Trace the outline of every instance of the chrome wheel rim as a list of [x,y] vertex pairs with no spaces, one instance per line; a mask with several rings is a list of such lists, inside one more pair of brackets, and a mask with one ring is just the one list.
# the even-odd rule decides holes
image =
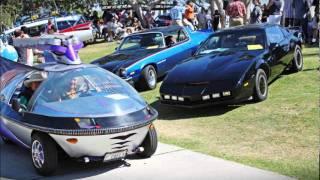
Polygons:
[[299,67],[300,68],[302,64],[302,56],[300,51],[298,50],[296,54],[295,60],[296,58],[296,63],[297,67]]
[[32,159],[34,164],[37,169],[42,168],[42,167],[44,163],[44,151],[41,143],[37,140],[35,140],[34,142],[33,140],[32,147]]
[[260,76],[259,79],[259,83],[258,90],[262,96],[266,96],[267,92],[267,85],[266,78],[264,76]]
[[149,70],[148,73],[148,78],[147,79],[148,83],[150,86],[154,86],[156,83],[156,75],[154,71],[153,70]]

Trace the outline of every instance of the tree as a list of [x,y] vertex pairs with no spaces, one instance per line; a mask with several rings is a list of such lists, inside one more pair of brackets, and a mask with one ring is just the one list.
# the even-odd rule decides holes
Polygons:
[[149,2],[150,1],[144,0],[141,1],[137,0],[129,0],[129,4],[132,6],[132,10],[135,12],[143,27],[147,27],[147,23],[145,18],[144,17],[142,7],[142,5],[145,5],[150,9],[154,8],[157,4],[161,3],[162,0],[157,0]]

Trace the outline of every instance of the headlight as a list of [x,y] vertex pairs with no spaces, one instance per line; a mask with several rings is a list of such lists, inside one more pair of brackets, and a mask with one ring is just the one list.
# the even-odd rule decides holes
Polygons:
[[219,98],[220,97],[220,93],[214,93],[213,95],[212,93],[212,98]]
[[171,99],[176,101],[177,100],[177,96],[172,96]]
[[210,99],[210,95],[204,95],[206,96],[202,96],[202,100],[205,100],[203,101],[208,100]]
[[164,95],[164,97],[163,95],[164,99],[169,100],[170,99],[170,95]]
[[221,94],[223,94],[223,96],[230,96],[231,94],[231,92],[229,91],[225,91]]
[[77,123],[81,129],[82,128],[89,129],[93,128],[97,128],[100,126],[97,126],[94,120],[95,119],[89,118],[74,118],[74,121],[77,122]]

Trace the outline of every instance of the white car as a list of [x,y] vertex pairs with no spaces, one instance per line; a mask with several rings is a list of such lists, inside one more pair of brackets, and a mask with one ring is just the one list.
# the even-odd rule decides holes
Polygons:
[[[95,41],[95,31],[92,25],[91,21],[87,21],[84,16],[78,15],[71,15],[73,16],[59,17],[55,18],[51,18],[53,21],[57,29],[60,34],[69,35],[67,36],[73,35],[86,44],[86,43],[90,43]],[[3,33],[8,34],[12,34],[16,29],[20,29],[23,26],[27,27],[29,31],[29,34],[31,37],[40,36],[45,32],[46,27],[49,18],[45,18],[47,19],[43,19],[31,22],[25,24],[8,30]]]

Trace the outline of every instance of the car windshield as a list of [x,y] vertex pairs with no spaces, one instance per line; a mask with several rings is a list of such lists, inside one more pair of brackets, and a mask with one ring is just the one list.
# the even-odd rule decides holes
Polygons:
[[230,50],[250,50],[248,51],[257,50],[261,50],[265,48],[265,39],[264,32],[261,30],[256,30],[252,31],[230,31],[218,33],[212,36],[207,40],[205,42],[201,47],[198,52],[198,54],[206,54],[217,51]]
[[163,37],[164,36],[160,33],[147,33],[143,34],[138,34],[129,36],[125,38],[123,42],[119,48],[119,50],[128,50],[147,49],[155,49],[165,47]]
[[96,115],[101,114],[109,114],[130,112],[137,109],[142,109],[145,105],[145,103],[138,94],[130,85],[119,78],[103,69],[95,67],[90,68],[81,68],[64,72],[57,72],[51,73],[47,81],[43,83],[36,99],[33,111],[35,113],[50,115],[58,115],[55,113],[66,116],[71,114],[84,115],[92,114]]

